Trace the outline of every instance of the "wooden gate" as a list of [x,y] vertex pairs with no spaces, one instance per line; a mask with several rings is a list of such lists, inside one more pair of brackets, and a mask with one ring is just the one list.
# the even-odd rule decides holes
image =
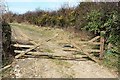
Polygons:
[[[71,40],[66,41],[71,44],[71,45],[75,47],[73,48],[68,48],[70,49],[66,48],[68,49],[62,49],[65,51],[73,51],[73,50],[81,52],[85,54],[90,58],[96,62],[98,62],[99,63],[102,58],[103,60],[104,50],[104,36],[105,32],[103,31],[102,30],[100,36],[97,36],[92,39],[88,41],[85,41],[75,42]],[[38,55],[47,55],[53,57],[58,55],[52,55],[45,53],[41,53],[37,51],[38,52],[31,52],[31,50],[33,50],[40,46],[42,43],[36,43],[33,41],[30,42],[34,44],[35,45],[27,45],[15,44],[12,46],[17,47],[27,48],[27,49],[23,51],[15,50],[13,51],[16,53],[20,53],[14,57],[17,58],[18,58],[25,55],[25,54]],[[82,48],[87,45],[98,45],[99,47],[99,49],[92,49]],[[92,55],[91,53],[95,53],[99,55],[99,58]],[[46,40],[47,42],[58,36],[58,35],[54,36],[53,38]],[[60,56],[62,57],[69,58],[65,56],[64,56]],[[79,44],[83,47],[81,47],[77,44]]]
[[[103,31],[102,30],[100,36],[97,36],[92,39],[88,41],[85,41],[75,42],[71,40],[67,40],[67,42],[71,44],[73,47],[65,49],[65,48],[62,50],[67,51],[74,51],[72,50],[77,51],[84,53],[85,55],[93,60],[98,63],[101,63],[102,58],[103,60],[104,52],[104,40],[105,42],[104,37],[105,32]],[[59,56],[46,53],[42,53],[38,51],[33,51],[35,52],[31,51],[34,50],[39,47],[42,43],[40,42],[41,43],[36,43],[36,42],[30,39],[29,38],[30,42],[31,43],[34,45],[29,45],[17,44],[13,44],[14,47],[19,48],[26,48],[23,50],[14,50],[15,53],[17,53],[19,54],[15,56],[16,59],[22,57],[22,56],[26,56],[26,54],[38,56],[39,55],[45,55],[51,58],[59,57],[60,58],[72,59],[73,60],[77,58],[78,59],[80,58],[78,57],[79,58],[75,57],[60,56]],[[99,49],[93,49],[83,48],[83,47],[87,45],[98,45],[99,47]],[[0,72],[5,69],[9,68],[9,67],[13,65],[11,64],[4,67],[5,68],[0,69]],[[58,34],[53,37],[49,39],[45,40],[47,42],[57,37],[58,35]],[[91,54],[94,52],[97,54],[99,54],[99,57],[96,57]],[[80,47],[79,44],[82,46],[84,46],[82,47]]]

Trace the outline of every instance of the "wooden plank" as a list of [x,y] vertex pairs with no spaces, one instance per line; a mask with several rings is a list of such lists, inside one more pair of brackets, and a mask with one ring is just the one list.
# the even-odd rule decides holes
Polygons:
[[12,45],[15,47],[22,47],[29,48],[30,46],[30,48],[35,46],[31,45],[27,45],[17,44]]
[[0,69],[0,72],[6,69],[11,67],[13,65],[11,64],[9,65],[8,65]]
[[78,51],[80,50],[69,48],[63,48],[64,51]]
[[87,42],[93,42],[101,37],[99,36],[97,36],[92,39]]
[[[37,55],[50,55],[50,53],[46,53],[34,52],[29,52],[25,54]],[[25,51],[15,50],[13,51],[16,53],[25,53]]]
[[105,42],[104,37],[105,32],[103,31],[101,31],[101,32],[100,36],[101,34],[100,43],[101,41],[100,50],[100,59],[103,59],[104,51],[104,40]]
[[[15,58],[18,58],[24,55],[30,51],[40,46],[42,43],[41,42],[39,43],[33,47],[29,49],[26,50],[26,51],[15,56]],[[58,34],[56,34],[56,35],[49,39],[45,40],[47,42],[58,36]],[[33,40],[33,42],[34,42],[34,41]]]
[[[18,50],[14,50],[15,53],[24,53],[25,51]],[[37,54],[39,52],[31,52],[33,51],[26,53],[28,54],[32,54],[33,53]]]
[[[98,42],[94,42],[82,41],[73,41],[76,42],[78,44],[87,44],[96,45],[100,45],[102,43]],[[59,42],[63,44],[68,44],[68,42]]]
[[85,41],[82,41],[78,42],[75,43],[85,44],[89,44],[98,45],[102,44],[99,42],[91,42]]
[[[30,54],[34,56],[47,56],[51,58],[57,59],[60,58],[58,59],[71,60],[75,60],[78,59],[76,60],[80,59],[79,60],[84,57],[87,57],[85,56],[66,56],[54,54],[54,55],[49,53],[45,53],[35,52],[29,52],[25,54]],[[25,57],[29,57],[29,55],[24,55]],[[24,52],[22,51],[17,51],[16,49],[16,52]]]
[[15,56],[15,58],[18,58],[22,56],[32,50],[36,48],[42,44],[40,42],[39,44],[31,48],[26,50],[26,51]]
[[92,52],[100,52],[100,50],[94,49],[86,49],[83,51]]
[[[42,58],[42,56],[43,56],[44,60],[45,58],[50,59],[65,60],[69,60],[80,61],[88,61],[87,58],[81,57],[74,57],[62,56],[57,56],[51,55],[41,55],[40,58]],[[33,56],[29,55],[24,55],[24,57],[32,57],[33,59]],[[39,57],[39,56],[38,55],[38,57]]]
[[72,46],[73,44],[74,46],[75,47],[80,51],[85,54],[90,58],[96,62],[99,63],[101,63],[100,60],[96,59],[97,58],[91,55],[87,52],[83,50],[83,49],[78,46],[77,45],[74,41],[68,41],[71,42]]

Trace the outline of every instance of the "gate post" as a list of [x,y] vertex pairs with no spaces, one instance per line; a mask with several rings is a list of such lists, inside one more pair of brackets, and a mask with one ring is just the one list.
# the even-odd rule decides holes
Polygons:
[[100,34],[100,54],[99,58],[102,59],[103,59],[104,53],[104,46],[105,38],[104,40],[105,35],[105,31],[101,31]]

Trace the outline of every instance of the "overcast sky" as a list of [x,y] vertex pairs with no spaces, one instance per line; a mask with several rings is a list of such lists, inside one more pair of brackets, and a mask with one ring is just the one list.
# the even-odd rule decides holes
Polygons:
[[15,13],[21,13],[19,14],[24,13],[28,11],[32,11],[36,9],[37,8],[44,10],[49,10],[49,11],[53,10],[57,10],[58,9],[65,4],[67,4],[71,7],[74,7],[78,5],[79,4],[79,0],[6,0],[8,6],[10,11],[14,12]]

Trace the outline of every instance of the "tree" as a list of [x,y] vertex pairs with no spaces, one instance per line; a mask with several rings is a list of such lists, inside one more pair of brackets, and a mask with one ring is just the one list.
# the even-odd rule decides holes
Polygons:
[[120,43],[120,34],[119,36],[120,30],[120,15],[118,11],[117,10],[110,12],[104,12],[96,11],[96,10],[89,13],[88,14],[86,17],[87,22],[88,22],[86,26],[84,28],[90,31],[96,32],[99,33],[99,32],[104,30],[105,32],[106,30],[106,38],[108,43],[111,43],[115,46],[119,48],[120,46],[119,47]]

